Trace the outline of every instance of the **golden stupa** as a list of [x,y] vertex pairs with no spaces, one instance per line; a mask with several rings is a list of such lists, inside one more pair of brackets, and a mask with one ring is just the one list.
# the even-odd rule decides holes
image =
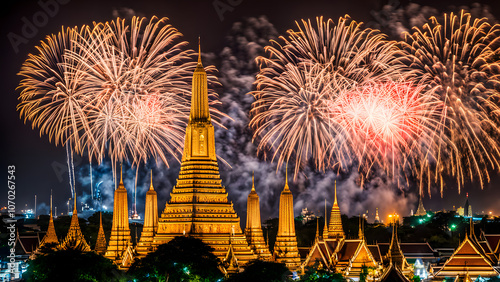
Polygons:
[[120,182],[114,193],[114,198],[113,217],[111,233],[107,249],[104,256],[114,262],[121,269],[125,269],[129,267],[133,261],[133,252],[132,243],[129,225],[127,191],[123,183],[122,171],[120,171]]
[[152,244],[154,236],[158,229],[158,213],[157,194],[153,186],[152,175],[151,171],[151,178],[150,187],[147,193],[146,192],[145,211],[144,224],[139,243],[138,244],[136,250],[140,257],[146,256],[152,249]]
[[292,271],[298,270],[300,265],[300,258],[298,250],[295,229],[293,203],[293,196],[289,188],[288,183],[287,174],[286,179],[285,186],[280,196],[279,211],[279,222],[278,231],[274,247],[274,255],[276,262],[283,263]]
[[270,260],[272,256],[269,250],[268,246],[264,240],[261,224],[260,207],[259,197],[255,189],[254,179],[254,175],[252,173],[252,186],[250,194],[248,195],[247,206],[247,218],[245,232],[246,237],[249,244],[252,249],[257,256],[261,259],[266,260]]
[[84,252],[88,252],[91,251],[90,247],[86,241],[82,233],[80,228],[79,223],[77,212],[77,206],[76,193],[75,191],[74,202],[74,207],[70,225],[68,232],[64,240],[60,245],[60,249],[75,249],[80,250]]
[[233,204],[228,201],[226,189],[222,186],[219,171],[215,149],[214,129],[210,118],[208,98],[207,75],[201,62],[201,57],[199,53],[198,63],[193,75],[192,88],[191,109],[188,124],[186,130],[185,142],[180,171],[177,181],[170,194],[171,198],[166,204],[158,223],[158,230],[153,240],[153,248],[168,242],[177,236],[187,235],[198,238],[214,248],[214,254],[223,260],[225,259],[231,244],[233,253],[240,266],[257,257],[250,248],[240,226],[240,219],[233,208]]
[[332,207],[329,225],[328,228],[328,238],[344,238],[345,236],[342,225],[341,215],[339,206],[337,200],[337,192],[336,181],[335,179],[334,192],[334,203]]
[[102,218],[102,212],[100,212],[100,225],[99,227],[97,239],[96,238],[95,252],[101,255],[104,255],[105,253],[107,248],[107,244],[104,231],[103,229]]
[[56,234],[53,217],[52,208],[52,195],[51,193],[50,202],[50,216],[49,223],[47,231],[45,235],[40,243],[39,248],[41,248],[46,245],[53,244],[57,245],[58,243],[59,245],[59,241]]

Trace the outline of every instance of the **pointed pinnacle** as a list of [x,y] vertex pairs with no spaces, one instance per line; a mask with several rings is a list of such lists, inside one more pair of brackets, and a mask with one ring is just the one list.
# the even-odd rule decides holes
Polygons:
[[334,205],[338,204],[337,203],[337,192],[336,181],[335,179],[334,192],[334,196],[335,194],[334,199]]
[[151,178],[150,183],[150,189],[148,190],[154,190],[153,184],[152,180],[153,182],[152,173],[152,168],[150,171],[151,176],[150,174]]
[[123,173],[122,164],[121,162],[120,167],[120,184],[123,184],[123,180],[122,173],[123,175],[122,171]]
[[76,191],[75,189],[74,196],[74,205],[73,214],[76,214],[77,210],[77,202]]
[[254,178],[254,171],[252,171],[252,187],[251,191],[255,191]]
[[285,185],[284,190],[289,190],[288,183],[288,163],[286,163],[285,179]]
[[199,35],[198,45],[199,49],[198,47],[198,65],[202,65],[201,58],[201,40]]

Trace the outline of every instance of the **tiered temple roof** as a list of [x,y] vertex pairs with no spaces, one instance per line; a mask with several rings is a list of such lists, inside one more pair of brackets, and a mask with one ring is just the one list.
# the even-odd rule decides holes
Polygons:
[[478,241],[474,233],[474,227],[471,219],[469,231],[464,240],[442,267],[433,276],[433,281],[441,281],[445,278],[451,278],[458,277],[465,278],[469,277],[473,280],[480,276],[484,278],[487,277],[491,277],[500,275],[500,273],[495,267],[499,261],[495,261],[495,257],[490,257],[485,251]]

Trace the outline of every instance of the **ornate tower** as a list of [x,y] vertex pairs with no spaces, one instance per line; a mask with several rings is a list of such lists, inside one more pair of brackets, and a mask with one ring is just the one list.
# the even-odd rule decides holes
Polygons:
[[45,235],[40,243],[39,248],[40,248],[48,244],[59,244],[54,225],[52,210],[52,194],[51,192],[50,203],[50,216],[49,223],[47,231]]
[[252,188],[247,201],[247,216],[245,234],[248,242],[250,246],[256,255],[263,259],[268,260],[271,258],[271,254],[264,240],[261,224],[260,208],[259,197],[255,189],[254,180],[254,176],[252,172]]
[[380,223],[380,216],[379,218],[378,208],[376,208],[376,213],[374,223]]
[[191,106],[190,116],[186,130],[185,143],[181,166],[177,183],[172,190],[170,199],[166,204],[158,223],[158,231],[153,240],[153,247],[169,242],[176,236],[189,235],[200,239],[215,249],[213,253],[223,260],[230,246],[229,236],[234,228],[231,245],[238,262],[244,264],[249,261],[256,258],[249,246],[241,229],[240,220],[233,208],[233,204],[228,201],[226,189],[222,186],[219,171],[215,149],[214,128],[211,122],[209,111],[208,98],[207,75],[201,62],[201,57],[199,52],[198,63],[193,75]]
[[158,213],[157,194],[153,187],[152,176],[152,170],[151,173],[151,178],[150,187],[146,194],[145,211],[144,224],[140,240],[137,247],[137,253],[141,256],[145,256],[148,252],[152,250],[152,244],[154,236],[158,229]]
[[421,216],[426,215],[426,211],[423,205],[422,196],[423,195],[419,195],[419,202],[417,210],[415,214],[415,216]]
[[105,257],[110,259],[120,266],[118,267],[124,268],[128,267],[131,260],[130,254],[132,244],[129,225],[127,191],[123,183],[122,172],[122,168],[120,168],[120,182],[117,188],[114,192],[114,198],[113,217],[111,233],[109,243],[106,250]]
[[102,220],[102,212],[100,212],[100,225],[96,242],[95,248],[95,252],[101,255],[104,255],[106,251],[107,244],[104,231],[103,229]]
[[334,203],[332,207],[330,220],[328,230],[329,228],[329,238],[343,238],[345,237],[342,225],[341,214],[340,209],[338,205],[337,198],[337,194],[336,181],[335,179],[334,190]]
[[68,232],[64,240],[59,247],[62,249],[77,249],[82,251],[87,252],[91,251],[90,247],[86,241],[81,231],[79,224],[77,212],[77,207],[76,192],[75,190],[74,203],[74,207],[70,225]]
[[288,185],[287,173],[286,178],[285,186],[280,196],[279,213],[279,224],[278,231],[274,247],[274,256],[277,262],[284,263],[292,272],[298,269],[300,265],[300,258],[297,245],[294,220],[293,197]]

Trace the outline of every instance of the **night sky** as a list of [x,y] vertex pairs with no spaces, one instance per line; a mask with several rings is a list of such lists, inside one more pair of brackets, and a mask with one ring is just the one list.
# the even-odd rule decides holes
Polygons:
[[[57,3],[57,10],[32,34],[16,47],[11,44],[7,35],[12,32],[23,37],[23,20],[33,21],[33,16],[44,11],[37,1],[2,1],[0,34],[1,38],[2,75],[1,80],[2,100],[0,104],[2,121],[1,166],[4,170],[3,176],[7,179],[7,166],[15,164],[16,188],[16,210],[34,206],[34,194],[38,195],[39,213],[49,213],[46,205],[49,201],[50,189],[54,190],[54,206],[58,206],[58,212],[66,211],[66,201],[70,197],[65,150],[48,142],[47,136],[40,136],[38,129],[33,130],[30,123],[24,124],[16,110],[19,78],[16,74],[29,53],[35,51],[35,46],[47,35],[58,32],[62,26],[78,26],[111,20],[118,14],[125,17],[130,15],[168,17],[171,24],[184,34],[183,40],[190,42],[189,48],[194,48],[199,35],[201,39],[203,52],[217,56],[228,43],[227,37],[235,22],[240,22],[252,17],[266,16],[269,23],[273,25],[278,34],[284,35],[287,29],[295,28],[294,21],[319,16],[336,20],[347,13],[355,20],[371,24],[376,24],[373,14],[381,10],[386,3],[398,8],[407,6],[409,2],[391,1],[250,1],[246,0],[184,1],[109,1],[81,0],[39,1]],[[353,216],[368,209],[371,215],[377,206],[387,213],[394,210],[407,215],[410,209],[416,209],[416,187],[403,192],[387,191],[348,192],[339,180],[339,190],[342,212]],[[453,206],[463,206],[468,191],[473,211],[493,212],[499,215],[500,177],[493,173],[492,181],[481,190],[476,183],[467,183],[460,195],[453,184],[447,186],[442,199],[436,190],[424,199],[425,207],[434,210],[449,209]],[[325,197],[332,203],[332,189],[317,188],[313,180],[330,183],[320,187],[331,186],[333,178],[319,176],[290,186],[297,201],[296,216],[302,206],[314,211],[323,211],[322,202]],[[142,214],[148,171],[151,167],[155,176],[155,187],[159,193],[159,207],[163,208],[178,172],[178,164],[168,169],[164,166],[149,165],[141,169],[139,180],[138,211]],[[252,165],[256,170],[257,190],[263,203],[263,218],[278,216],[277,203],[284,181],[281,173],[273,178],[270,173],[259,172],[259,165],[253,161]],[[229,160],[233,168],[220,165],[223,182],[240,217],[245,219],[246,196],[250,189],[250,168],[244,170],[240,177],[246,182],[233,189],[232,184],[236,173],[230,173],[238,168]],[[88,160],[76,157],[75,164],[78,181],[77,186],[78,196],[89,192],[86,177],[88,173]],[[444,11],[450,5],[445,1],[413,1],[421,6],[438,4],[437,10]],[[95,179],[111,178],[105,163],[102,167],[95,167]],[[500,3],[481,2],[490,6],[489,12],[500,20]],[[0,206],[6,205],[7,189],[1,188]],[[127,170],[124,175],[129,183],[133,183],[134,170]],[[218,12],[215,6],[233,4],[229,10]],[[104,195],[112,195],[112,186],[104,183]],[[276,164],[269,164],[267,169],[275,174]],[[469,4],[468,1],[451,1],[456,5]],[[220,64],[221,59],[214,59],[214,64]],[[109,204],[112,199],[108,197],[103,200]],[[225,94],[219,93],[223,101]],[[316,190],[319,195],[311,196]],[[222,142],[216,138],[216,143]],[[129,184],[126,189],[132,189]]]

